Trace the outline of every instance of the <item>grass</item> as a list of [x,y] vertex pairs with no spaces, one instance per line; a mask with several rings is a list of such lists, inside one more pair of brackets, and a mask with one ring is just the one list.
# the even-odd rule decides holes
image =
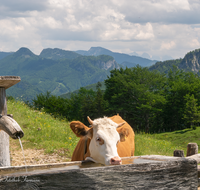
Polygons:
[[[46,153],[57,153],[60,155],[62,154],[70,158],[79,139],[75,137],[69,126],[69,122],[65,120],[57,119],[54,118],[49,114],[29,108],[26,104],[20,101],[8,100],[7,103],[8,111],[6,112],[13,114],[14,119],[16,120],[24,132],[24,136],[22,139],[24,149],[29,148],[40,149],[44,149]],[[15,143],[19,143],[18,141]]]
[[197,127],[195,130],[191,129],[186,129],[172,132],[168,132],[157,134],[136,134],[136,155],[156,154],[163,155],[173,156],[174,149],[175,150],[183,150],[186,157],[187,149],[187,144],[190,143],[197,143],[198,146],[200,146],[200,127]]
[[[57,153],[62,156],[71,157],[74,150],[79,139],[74,135],[69,126],[69,122],[65,120],[57,119],[53,118],[50,114],[36,110],[32,109],[22,102],[13,100],[8,100],[7,105],[9,114],[13,114],[14,118],[19,124],[24,132],[25,135],[22,139],[24,149],[28,148],[37,149],[44,149],[46,153]],[[147,134],[141,133],[135,135],[135,155],[154,155],[152,154],[173,156],[173,151],[177,149],[179,150],[183,150],[186,155],[187,147],[188,142],[195,142],[200,146],[200,127],[198,127],[194,130],[188,129],[166,133],[154,134]],[[19,143],[18,140],[14,142]]]
[[169,141],[160,137],[160,133],[159,135],[141,134],[136,134],[135,146],[135,155],[160,155],[173,156],[174,149],[175,150],[184,150],[184,154],[186,151],[186,147],[182,146],[180,145],[182,144],[177,144],[172,141]]

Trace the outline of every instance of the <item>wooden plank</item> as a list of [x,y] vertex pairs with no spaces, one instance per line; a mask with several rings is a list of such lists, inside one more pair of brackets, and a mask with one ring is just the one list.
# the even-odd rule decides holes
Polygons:
[[10,174],[1,178],[0,189],[4,190],[15,189],[15,190],[22,189],[29,189],[34,186],[35,189],[44,189],[42,190],[51,189],[94,189],[132,189],[145,190],[143,189],[154,190],[161,190],[168,189],[172,190],[185,189],[183,190],[197,189],[198,185],[197,172],[197,164],[195,160],[191,159],[179,158],[180,159],[169,161],[157,162],[138,164],[123,165],[102,167],[85,168],[81,169],[80,168],[74,169],[65,169],[65,168],[57,170],[42,171],[26,173],[16,174]]
[[21,81],[21,78],[18,76],[0,76],[0,88],[3,88],[7,89]]

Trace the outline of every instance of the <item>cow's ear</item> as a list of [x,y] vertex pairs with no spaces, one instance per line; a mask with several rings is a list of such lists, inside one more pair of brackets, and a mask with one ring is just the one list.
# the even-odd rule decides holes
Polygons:
[[89,128],[79,121],[73,121],[70,123],[70,127],[77,137],[82,137],[87,135],[88,131],[90,128]]
[[120,142],[124,142],[129,135],[129,130],[126,128],[122,128],[118,130],[119,136],[120,134]]
[[90,139],[92,139],[93,135],[93,128],[90,128],[87,132],[87,137]]

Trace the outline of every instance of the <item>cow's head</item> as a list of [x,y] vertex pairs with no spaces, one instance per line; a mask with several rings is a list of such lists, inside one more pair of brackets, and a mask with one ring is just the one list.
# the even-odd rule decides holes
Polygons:
[[119,131],[121,132],[117,132],[117,128],[121,127],[125,122],[118,124],[114,122],[110,119],[106,117],[93,120],[93,122],[88,116],[88,121],[92,126],[93,127],[89,128],[79,125],[70,125],[71,128],[75,134],[79,137],[87,136],[87,137],[91,139],[89,147],[90,155],[90,157],[87,157],[86,160],[92,160],[92,161],[106,165],[117,165],[121,164],[121,159],[118,154],[117,150],[117,146],[120,141],[125,141],[125,137],[127,136],[126,132],[122,130],[118,130]]

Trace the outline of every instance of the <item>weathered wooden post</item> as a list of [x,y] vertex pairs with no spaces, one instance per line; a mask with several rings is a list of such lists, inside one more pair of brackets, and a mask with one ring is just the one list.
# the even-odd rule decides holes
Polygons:
[[[7,89],[17,83],[20,82],[21,78],[17,76],[0,76],[0,115],[1,113],[0,117],[5,116],[7,116],[7,110],[6,93],[6,89]],[[0,166],[10,166],[10,162],[9,145],[9,135],[5,132],[2,129],[0,132]]]
[[182,150],[175,150],[174,153],[174,157],[184,157],[184,151]]
[[188,143],[187,148],[187,156],[191,156],[197,154],[198,154],[198,147],[197,143]]

